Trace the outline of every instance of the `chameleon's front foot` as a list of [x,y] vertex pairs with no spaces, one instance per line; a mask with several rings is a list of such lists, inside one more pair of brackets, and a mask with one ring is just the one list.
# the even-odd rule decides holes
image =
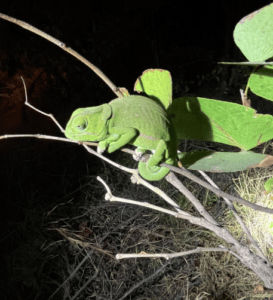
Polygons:
[[101,141],[103,142],[99,142],[99,144],[97,148],[97,153],[102,154],[106,149],[108,145],[107,141]]
[[140,160],[143,155],[145,151],[142,151],[138,149],[140,148],[136,148],[133,155],[133,159],[137,161],[141,161]]

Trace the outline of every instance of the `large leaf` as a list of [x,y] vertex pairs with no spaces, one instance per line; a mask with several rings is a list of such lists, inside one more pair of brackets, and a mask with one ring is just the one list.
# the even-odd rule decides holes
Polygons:
[[134,86],[134,90],[138,92],[142,92],[146,94],[151,98],[157,101],[160,101],[163,106],[167,109],[172,102],[172,80],[170,72],[166,70],[158,69],[149,69],[144,71],[140,77],[137,80]]
[[256,72],[252,73],[249,79],[248,84],[252,92],[260,96],[269,100],[273,101],[273,66],[269,65],[266,66],[258,69]]
[[168,110],[168,114],[174,125],[178,139],[195,139],[222,143],[238,147],[243,150],[248,150],[273,138],[273,117],[269,115],[256,114],[254,109],[237,104],[210,99],[193,97],[182,97],[174,100]]
[[184,167],[193,170],[202,170],[208,172],[231,172],[242,171],[248,168],[261,167],[267,167],[273,164],[273,156],[251,152],[252,151],[230,152],[223,152],[201,151],[191,151],[193,152],[181,153],[178,154],[179,159]]
[[248,15],[241,20],[236,26],[234,32],[234,40],[237,45],[245,56],[249,61],[263,61],[272,57],[273,55],[273,3]]

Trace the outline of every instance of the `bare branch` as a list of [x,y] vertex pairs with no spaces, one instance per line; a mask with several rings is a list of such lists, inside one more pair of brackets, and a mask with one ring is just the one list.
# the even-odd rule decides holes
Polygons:
[[166,180],[176,187],[179,191],[185,195],[188,200],[192,203],[200,214],[208,221],[217,226],[220,226],[220,224],[216,222],[213,218],[205,209],[198,199],[184,186],[180,180],[178,180],[176,176],[172,173],[170,173],[166,178]]
[[38,134],[14,134],[16,135],[11,134],[9,135],[4,135],[0,136],[0,139],[2,139],[17,138],[28,137],[42,139],[56,140],[66,142],[79,144],[81,145],[82,143],[80,141],[70,140],[66,138],[64,138],[53,136]]
[[[189,221],[193,224],[201,226],[211,230],[216,234],[228,242],[228,243],[236,245],[236,247],[240,247],[240,244],[226,229],[221,227],[217,222],[212,219],[212,222],[211,222],[204,218],[198,217],[193,216],[187,213],[182,214],[156,206],[146,202],[142,202],[133,200],[130,200],[113,196],[111,192],[109,186],[107,189],[108,193],[104,196],[106,200],[128,203],[153,209],[162,212],[166,213],[175,217],[184,219]],[[175,178],[171,178],[170,182],[173,182],[175,179],[178,180],[172,172],[170,177],[174,177]],[[97,178],[102,182],[103,182],[101,178]],[[106,183],[104,183],[104,186],[106,186]]]
[[244,205],[249,207],[255,210],[261,211],[266,213],[273,214],[273,209],[265,207],[260,206],[256,204],[250,202],[242,198],[227,194],[219,189],[215,188],[206,182],[202,180],[184,168],[180,168],[164,163],[163,163],[159,166],[163,166],[168,168],[174,172],[178,173],[196,182],[214,193],[218,196],[221,197],[225,197],[232,201],[237,202]]
[[68,47],[62,42],[57,39],[54,38],[48,34],[42,31],[27,23],[9,16],[4,14],[0,13],[0,18],[1,18],[17,25],[42,37],[53,43],[79,60],[86,65],[109,86],[112,91],[120,98],[125,97],[122,93],[106,75],[98,68],[70,47]]
[[29,107],[38,112],[46,116],[50,117],[59,128],[60,129],[63,134],[66,131],[63,128],[55,118],[52,114],[48,114],[38,109],[31,105],[28,101],[27,91],[26,87],[25,82],[22,76],[20,76],[21,79],[23,83],[25,92],[25,105],[29,106]]
[[187,251],[172,253],[149,254],[142,252],[139,254],[120,254],[120,253],[116,255],[116,259],[135,258],[141,258],[145,257],[154,258],[160,258],[160,257],[164,258],[168,260],[172,258],[189,255],[191,254],[205,252],[229,252],[230,250],[226,248],[213,248],[199,247],[195,248],[197,249]]
[[59,137],[46,135],[36,134],[19,134],[17,135],[4,135],[0,136],[0,141],[1,139],[16,138],[29,137],[33,138],[44,139],[55,140],[65,142],[78,144],[86,148],[87,151],[111,164],[116,167],[122,170],[130,173],[134,175],[139,176],[137,171],[139,170],[135,169],[128,168],[117,163],[96,152],[96,151],[87,146],[89,145],[94,145],[94,146],[98,145],[97,143],[83,142]]
[[[146,202],[141,202],[133,200],[130,200],[113,196],[109,187],[106,183],[101,177],[97,177],[97,181],[98,180],[103,184],[107,191],[107,193],[105,196],[105,200],[108,200],[114,202],[121,202],[128,203],[141,206],[146,207],[166,213],[175,216],[173,217],[177,217],[177,213],[176,212],[153,205]],[[158,193],[158,195],[162,197],[179,212],[179,215],[184,216],[182,215],[187,216],[187,220],[191,215],[184,211],[179,208],[178,210],[178,206],[171,198],[171,201],[169,201],[168,196],[164,193]],[[149,184],[144,180],[142,180],[141,183],[142,184],[154,191],[156,188]]]

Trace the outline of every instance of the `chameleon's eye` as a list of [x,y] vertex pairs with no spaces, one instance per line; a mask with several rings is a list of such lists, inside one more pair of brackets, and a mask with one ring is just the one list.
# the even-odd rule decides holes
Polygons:
[[80,131],[82,131],[86,129],[88,125],[88,123],[86,119],[87,118],[82,117],[82,116],[75,118],[73,124],[75,128],[76,129]]

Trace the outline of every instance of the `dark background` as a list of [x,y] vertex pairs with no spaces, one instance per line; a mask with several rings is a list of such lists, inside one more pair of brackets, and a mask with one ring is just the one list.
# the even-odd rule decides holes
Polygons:
[[[0,12],[26,22],[50,34],[81,54],[102,70],[117,86],[126,87],[132,94],[134,83],[144,70],[150,68],[168,69],[172,73],[175,97],[189,94],[211,98],[229,100],[224,92],[228,86],[230,71],[227,66],[219,75],[219,82],[213,78],[199,86],[197,76],[211,74],[213,69],[217,68],[217,61],[240,61],[245,60],[233,42],[232,33],[237,22],[246,15],[270,3],[270,1],[167,1],[162,0],[154,1],[141,0],[137,1],[106,0],[98,1],[63,1],[59,0],[35,1],[10,1],[2,0],[0,4]],[[41,110],[53,114],[64,127],[73,110],[79,107],[94,106],[111,100],[116,97],[113,93],[91,70],[56,46],[36,35],[0,18],[0,134],[35,133],[63,136],[50,119],[37,113],[24,105],[24,92],[22,83],[18,76],[23,76],[27,86],[29,102]],[[6,261],[9,253],[21,243],[22,234],[21,229],[22,225],[41,226],[32,223],[30,215],[41,216],[59,202],[66,200],[66,195],[77,189],[86,173],[95,174],[102,163],[89,155],[78,146],[65,143],[25,138],[0,140],[1,204],[1,225],[2,237],[0,241]],[[1,287],[8,291],[12,270],[4,267],[5,278]],[[238,94],[232,101],[240,102]]]

